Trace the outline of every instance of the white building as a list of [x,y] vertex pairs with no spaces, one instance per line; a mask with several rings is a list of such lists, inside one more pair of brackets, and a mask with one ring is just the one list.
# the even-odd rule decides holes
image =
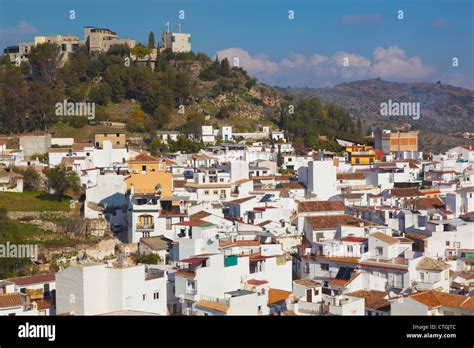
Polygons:
[[71,266],[57,273],[56,278],[57,283],[56,300],[58,314],[71,313],[77,315],[97,315],[126,310],[136,311],[167,315],[166,277],[163,271],[141,265],[126,267],[109,267],[105,264],[91,263]]
[[300,167],[298,171],[298,180],[304,184],[307,189],[307,194],[315,194],[319,200],[326,200],[339,193],[336,187],[337,178],[336,167],[332,160],[324,160],[320,161],[309,161],[307,167]]

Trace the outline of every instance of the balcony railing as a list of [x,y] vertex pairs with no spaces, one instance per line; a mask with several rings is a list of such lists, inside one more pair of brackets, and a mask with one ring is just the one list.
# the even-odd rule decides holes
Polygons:
[[154,223],[137,223],[136,228],[138,230],[154,230]]
[[221,304],[228,306],[230,306],[230,300],[219,298],[214,297],[210,296],[203,295],[202,294],[201,299],[204,300]]

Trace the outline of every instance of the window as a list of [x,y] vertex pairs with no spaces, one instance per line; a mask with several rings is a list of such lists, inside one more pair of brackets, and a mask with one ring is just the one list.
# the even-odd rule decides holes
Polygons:
[[318,289],[314,289],[314,294],[315,296],[319,295],[319,290]]
[[147,297],[146,293],[145,295],[144,293],[143,295],[142,298],[143,296],[143,301],[146,301]]
[[424,273],[422,272],[420,272],[420,280],[423,281],[424,281]]
[[352,245],[348,245],[347,247],[347,251],[350,253],[354,252],[353,251],[353,246]]
[[446,241],[446,246],[450,246],[450,242],[448,241]]
[[116,145],[119,145],[120,143],[120,141],[116,141]]
[[218,190],[213,190],[213,195],[218,195]]
[[166,218],[166,230],[171,230],[172,228],[172,218]]
[[142,165],[142,172],[146,172],[146,165]]
[[375,248],[376,256],[380,256],[383,255],[383,248],[381,247],[377,247]]
[[321,270],[324,270],[329,271],[329,264],[323,263],[322,263],[320,267],[321,267]]
[[204,193],[204,195],[209,195],[210,190],[209,192],[209,190],[205,190]]
[[309,263],[305,263],[304,266],[304,273],[309,273],[310,271],[309,267]]
[[158,300],[159,298],[159,291],[155,291],[157,292],[154,292],[154,300]]

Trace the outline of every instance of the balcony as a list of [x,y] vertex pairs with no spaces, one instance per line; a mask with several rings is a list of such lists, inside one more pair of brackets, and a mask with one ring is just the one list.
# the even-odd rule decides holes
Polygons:
[[203,295],[199,298],[202,300],[203,300],[216,303],[229,307],[230,305],[230,300],[226,299],[219,298],[210,296]]
[[137,223],[136,226],[136,230],[139,231],[153,231],[154,229],[154,223]]

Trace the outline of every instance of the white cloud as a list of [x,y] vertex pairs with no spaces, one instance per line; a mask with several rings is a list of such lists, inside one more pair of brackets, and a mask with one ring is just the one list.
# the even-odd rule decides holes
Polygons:
[[9,44],[14,43],[18,43],[24,40],[32,40],[31,35],[37,32],[37,29],[33,26],[25,21],[21,21],[14,27],[6,28],[0,30],[0,41],[5,42]]
[[[216,52],[220,59],[227,57],[231,63],[235,57],[239,58],[241,66],[247,70],[250,74],[256,76],[266,83],[284,86],[288,85],[295,86],[306,86],[311,87],[328,86],[347,81],[374,78],[378,77],[395,81],[420,81],[432,75],[433,69],[422,62],[419,56],[408,57],[407,53],[396,45],[387,47],[377,47],[372,53],[372,57],[365,57],[351,52],[337,52],[330,56],[326,56],[316,53],[308,57],[295,53],[291,53],[280,61],[274,61],[263,55],[252,56],[246,51],[239,48],[230,48]],[[345,60],[348,64],[344,65]]]

